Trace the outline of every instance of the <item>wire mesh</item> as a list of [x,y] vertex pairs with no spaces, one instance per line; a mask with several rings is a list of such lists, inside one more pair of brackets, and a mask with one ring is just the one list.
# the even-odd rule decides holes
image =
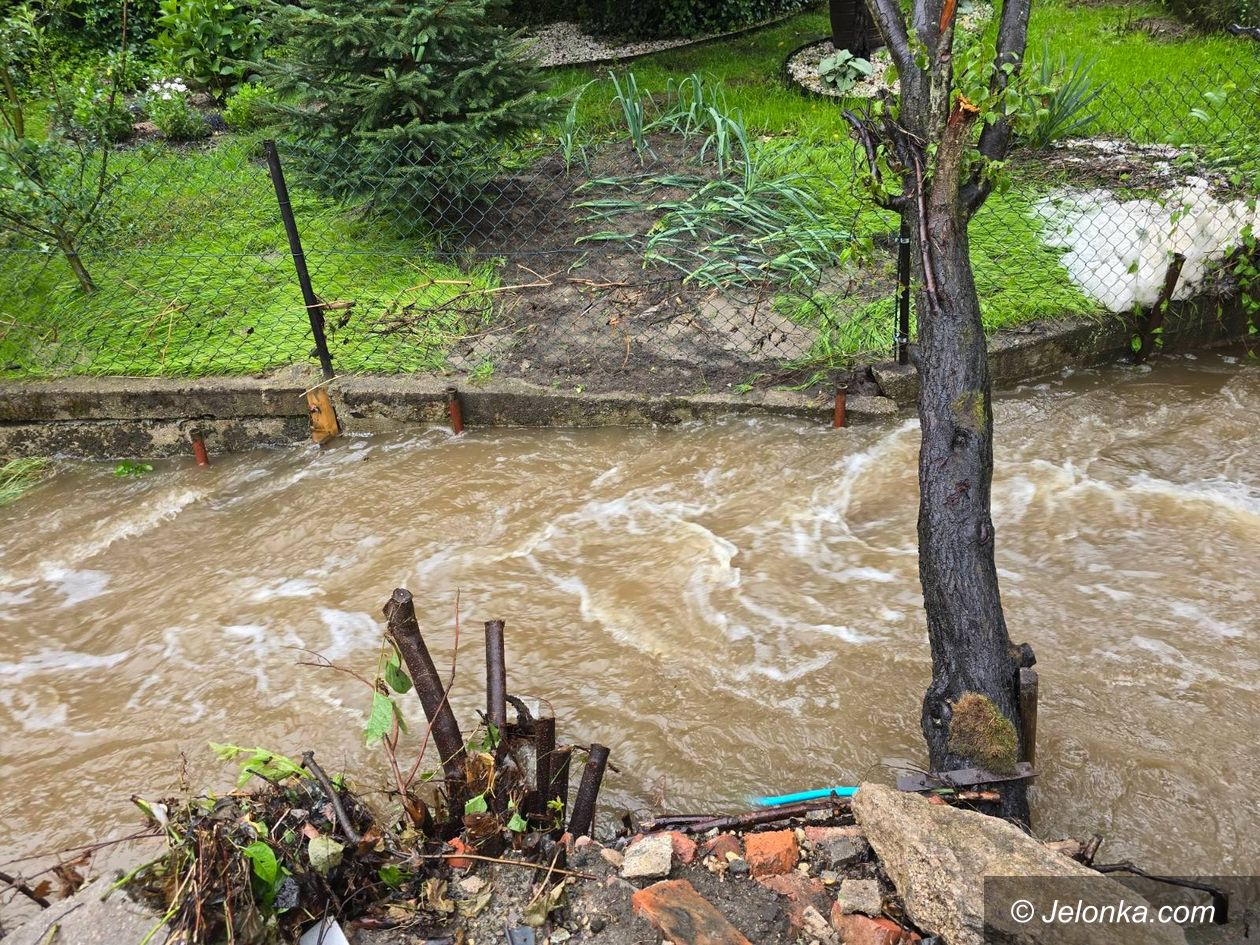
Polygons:
[[[636,139],[623,128],[575,145],[549,136],[477,152],[415,147],[361,149],[278,143],[294,211],[336,372],[508,374],[547,384],[682,391],[808,381],[824,371],[891,354],[896,328],[896,219],[871,207],[860,187],[853,147],[843,134],[824,146],[771,135],[733,146],[677,122]],[[154,141],[127,144],[110,156],[118,183],[79,251],[98,289],[83,293],[58,248],[0,234],[0,369],[6,376],[251,374],[315,361],[314,343],[260,140],[222,136],[203,146],[176,147]],[[1080,137],[1012,156],[1009,187],[994,195],[970,224],[972,256],[986,324],[994,328],[1036,321],[1131,311],[1154,302],[1173,253],[1186,255],[1177,297],[1227,288],[1229,256],[1257,223],[1249,138],[1260,125],[1260,69],[1205,77],[1201,87],[1156,83],[1106,91],[1093,103]]]

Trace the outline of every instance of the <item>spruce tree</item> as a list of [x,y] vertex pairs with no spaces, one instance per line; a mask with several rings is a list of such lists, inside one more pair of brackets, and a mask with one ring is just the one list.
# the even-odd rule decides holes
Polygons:
[[504,147],[546,120],[554,109],[541,72],[526,56],[520,40],[498,23],[501,0],[307,0],[297,4],[265,0],[263,7],[273,37],[274,53],[256,66],[264,82],[279,93],[284,122],[304,155],[307,173],[337,195],[370,195],[373,201],[419,209],[438,198],[462,191],[493,167]]

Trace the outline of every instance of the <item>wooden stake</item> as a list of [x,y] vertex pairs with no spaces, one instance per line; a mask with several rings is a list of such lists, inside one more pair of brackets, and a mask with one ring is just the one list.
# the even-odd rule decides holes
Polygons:
[[1038,702],[1039,694],[1039,676],[1034,668],[1021,668],[1019,672],[1019,706],[1021,729],[1022,760],[1035,767]]
[[306,392],[312,439],[318,445],[323,445],[340,434],[339,424],[330,398],[326,386],[321,385]]

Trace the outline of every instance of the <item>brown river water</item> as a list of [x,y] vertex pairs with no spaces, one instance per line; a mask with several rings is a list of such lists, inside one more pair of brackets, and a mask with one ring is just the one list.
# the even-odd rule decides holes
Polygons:
[[[412,589],[439,666],[449,662],[457,591],[463,623],[456,707],[466,721],[481,702],[482,620],[507,619],[510,691],[549,698],[567,739],[608,743],[617,766],[603,800],[611,809],[742,810],[749,795],[883,778],[885,759],[922,760],[917,707],[929,670],[914,547],[916,430],[913,424],[837,431],[801,422],[738,419],[658,429],[472,431],[457,439],[440,429],[220,458],[207,470],[182,460],[158,463],[150,476],[120,480],[110,464],[77,464],[0,514],[0,862],[132,829],[140,822],[127,797],[172,790],[185,752],[192,783],[226,787],[232,776],[205,747],[210,740],[298,753],[314,747],[327,768],[351,767],[369,787],[386,781],[381,756],[361,746],[367,691],[343,675],[299,665],[302,647],[371,674],[381,634],[380,608],[395,585]],[[1212,353],[1138,369],[1093,370],[1003,395],[996,407],[998,560],[1012,637],[1035,644],[1043,677],[1035,824],[1042,836],[1107,834],[1106,858],[1131,857],[1157,872],[1260,873],[1260,367],[1238,354]]]

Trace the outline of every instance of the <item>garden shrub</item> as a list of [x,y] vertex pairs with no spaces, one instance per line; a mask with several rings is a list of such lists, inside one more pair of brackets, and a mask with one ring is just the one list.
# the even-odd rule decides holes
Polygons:
[[237,131],[247,131],[261,128],[275,118],[274,107],[276,100],[274,92],[266,86],[255,83],[248,83],[241,86],[227,98],[223,112],[223,118],[228,128]]
[[150,119],[165,138],[171,141],[184,142],[208,137],[212,131],[201,114],[190,106],[187,99],[187,86],[173,79],[156,85],[146,99],[146,110]]
[[[121,44],[122,24],[120,0],[60,0],[48,3],[41,13],[51,40],[61,47],[64,53],[77,58],[108,50],[117,50]],[[159,12],[158,0],[129,0],[127,7],[127,36],[130,43],[142,44],[151,39],[156,31]]]
[[173,70],[198,87],[220,94],[232,89],[244,79],[250,62],[261,58],[266,40],[262,21],[249,3],[233,3],[226,0],[160,0],[161,15],[158,20],[161,30],[154,40],[154,45]]
[[336,196],[373,196],[377,206],[393,202],[397,219],[405,219],[400,206],[426,208],[438,193],[463,193],[470,182],[494,170],[506,144],[541,126],[556,110],[555,100],[543,94],[547,81],[510,33],[490,17],[502,11],[498,0],[416,0],[406,5],[390,0],[311,0],[301,5],[264,0],[275,41],[275,53],[259,64],[260,75],[282,102],[274,108],[306,159],[304,176]]
[[518,20],[537,21],[572,19],[597,32],[638,37],[687,36],[725,31],[753,24],[800,9],[808,4],[802,0],[717,0],[710,2],[695,0],[644,0],[632,3],[621,0],[514,0],[512,10]]

